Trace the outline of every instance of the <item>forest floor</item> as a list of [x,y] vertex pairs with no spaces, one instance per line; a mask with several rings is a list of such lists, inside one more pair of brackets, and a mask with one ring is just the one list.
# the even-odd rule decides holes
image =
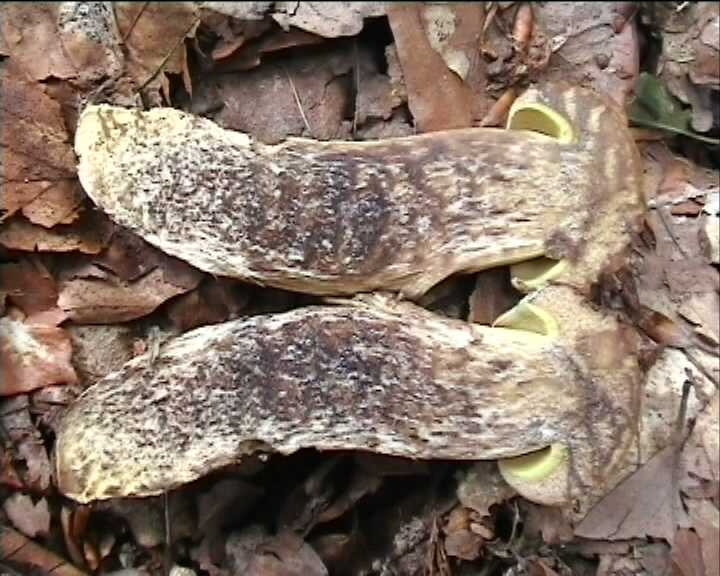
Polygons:
[[[718,391],[720,327],[720,14],[714,2],[421,3],[393,5],[373,2],[111,3],[64,2],[0,4],[2,193],[0,205],[0,574],[158,574],[227,576],[406,575],[556,575],[664,574],[695,576],[720,574],[720,488]],[[601,500],[578,528],[565,509],[529,502],[504,484],[493,462],[411,461],[367,454],[303,451],[213,473],[163,496],[80,505],[59,492],[53,466],[54,439],[66,408],[85,389],[132,358],[153,352],[171,338],[200,326],[299,308],[305,295],[210,275],[167,255],[109,219],[87,196],[79,182],[73,142],[79,115],[86,104],[104,102],[138,108],[175,107],[271,144],[295,136],[324,140],[374,140],[465,127],[503,127],[512,101],[531,83],[559,81],[594,89],[626,111],[643,163],[646,212],[623,269],[601,285],[596,304],[610,310],[642,338],[644,376],[636,418],[644,448],[636,470]],[[518,300],[504,269],[446,279],[421,304],[441,316],[489,324]]]

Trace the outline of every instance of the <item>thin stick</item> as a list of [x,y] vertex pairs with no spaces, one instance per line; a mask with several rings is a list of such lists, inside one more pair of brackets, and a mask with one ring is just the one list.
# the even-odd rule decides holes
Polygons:
[[[148,6],[149,4],[149,0],[146,0],[142,5],[140,9],[136,15],[128,29],[122,37],[121,41],[123,44],[126,42],[140,18]],[[117,16],[115,11],[114,2],[113,5],[113,12],[115,16],[116,20],[116,24],[119,31],[119,24],[117,21]]]
[[298,93],[295,87],[294,83],[288,70],[283,66],[283,70],[286,75],[297,106],[299,110],[302,119],[309,134],[312,136],[313,132],[311,128],[302,106]]
[[166,491],[163,493],[164,501],[165,536],[165,564],[166,572],[169,576],[171,569],[171,534],[169,505],[170,507],[168,492]]
[[356,37],[353,41],[353,45],[355,70],[355,104],[353,108],[353,121],[352,130],[353,138],[355,138],[357,133],[358,113],[358,104],[360,96],[360,78],[359,55],[357,40]]
[[143,90],[156,78],[166,65],[172,55],[182,43],[193,28],[199,23],[200,19],[196,18],[179,39],[173,47],[168,53],[153,74],[138,88],[136,92],[139,93]]

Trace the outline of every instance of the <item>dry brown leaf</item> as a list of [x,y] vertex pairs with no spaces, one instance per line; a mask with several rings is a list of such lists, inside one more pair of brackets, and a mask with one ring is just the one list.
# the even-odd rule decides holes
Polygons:
[[555,2],[547,4],[533,3],[536,30],[540,29],[549,40],[553,54],[546,69],[541,73],[544,81],[562,81],[594,87],[598,92],[606,94],[619,104],[624,105],[628,96],[633,90],[639,69],[639,51],[637,33],[634,23],[630,22],[623,26],[615,26],[618,15],[634,10],[633,2],[611,2],[605,3],[583,2]]
[[103,3],[75,3],[71,2],[8,6],[4,11],[3,21],[0,25],[0,40],[7,44],[7,53],[15,64],[34,80],[43,81],[49,78],[71,79],[75,85],[85,86],[109,76],[115,77],[120,71],[123,59],[114,31],[113,15],[110,6]]
[[524,2],[520,4],[515,15],[515,20],[513,25],[512,36],[517,50],[522,52],[526,51],[529,42],[532,35],[534,24],[534,18],[532,8],[529,3]]
[[685,443],[682,453],[685,471],[692,477],[712,482],[717,486],[720,481],[720,397],[717,393],[701,413],[697,417],[692,433]]
[[706,576],[718,576],[720,573],[720,513],[717,507],[709,500],[692,500],[688,502],[688,511],[691,523],[699,540],[705,572]]
[[0,32],[12,61],[21,67],[34,80],[45,80],[50,77],[66,79],[75,77],[77,72],[59,39],[57,26],[60,3],[39,3],[28,5],[20,3],[9,3],[3,6],[3,17],[0,21]]
[[69,318],[78,323],[113,323],[126,321],[144,316],[152,312],[165,301],[194,287],[200,280],[199,272],[193,285],[178,285],[170,281],[162,268],[157,268],[134,282],[124,282],[112,276],[105,280],[78,278],[61,282],[59,289],[58,306],[67,313]]
[[349,511],[363,498],[378,491],[382,484],[382,478],[361,468],[355,468],[349,482],[344,488],[341,493],[337,495],[327,507],[318,512],[315,521],[319,524],[326,523],[339,518]]
[[220,530],[223,524],[228,519],[229,507],[238,505],[246,510],[252,507],[257,499],[262,495],[262,491],[256,486],[239,479],[224,479],[217,482],[208,490],[200,495],[198,499],[198,528],[202,533],[206,534]]
[[681,528],[677,532],[673,543],[672,552],[673,574],[679,576],[705,576],[706,573],[701,550],[700,541],[696,533],[688,529]]
[[51,472],[49,460],[42,437],[31,419],[29,409],[29,401],[27,395],[17,395],[4,401],[0,410],[0,424],[12,443],[14,460],[17,464],[16,469],[22,479],[22,486],[35,493],[44,493],[49,489]]
[[530,536],[540,535],[544,542],[551,545],[567,543],[573,539],[573,530],[571,522],[563,513],[561,509],[553,507],[539,505],[526,501],[521,501],[521,507],[525,511],[524,520],[524,533]]
[[[154,548],[166,542],[165,524],[167,512],[171,526],[171,539],[176,540],[196,535],[197,525],[194,512],[190,514],[190,506],[194,506],[186,491],[180,490],[168,494],[167,500],[163,496],[143,499],[114,499],[109,501],[102,507],[116,516],[124,518],[127,523],[135,541],[144,548]],[[75,539],[83,540],[83,537]]]
[[189,268],[186,264],[165,254],[145,241],[140,237],[124,229],[116,229],[107,248],[92,260],[94,264],[98,264],[103,270],[110,270],[122,281],[134,281],[161,265],[170,271],[175,267],[179,271]]
[[89,576],[84,572],[78,569],[64,559],[48,549],[41,546],[11,528],[0,526],[0,560],[7,561],[34,571],[53,576]]
[[267,535],[260,526],[250,526],[242,532],[233,534],[227,539],[226,550],[228,558],[228,565],[232,573],[248,576],[327,576],[328,572],[322,561],[314,550],[295,534],[284,532],[274,536]]
[[714,264],[720,264],[720,217],[717,215],[704,215],[704,225],[700,232],[700,241],[704,254],[708,261]]
[[559,576],[557,572],[551,568],[541,559],[531,559],[528,564],[528,576]]
[[499,127],[504,126],[510,109],[517,96],[516,91],[512,88],[508,88],[503,94],[490,108],[485,116],[480,121],[479,126],[484,127]]
[[57,288],[54,279],[38,257],[30,255],[15,262],[0,264],[0,290],[7,293],[9,302],[21,310],[25,315],[29,316],[55,308],[57,299]]
[[44,430],[50,430],[55,431],[66,409],[77,397],[82,389],[76,385],[50,385],[34,391],[31,395],[31,409],[36,418],[36,423]]
[[[361,66],[355,73],[359,75],[358,81],[359,85],[356,98],[356,105],[355,120],[358,126],[362,126],[369,120],[376,119],[389,120],[393,114],[393,110],[402,104],[402,100],[398,97],[394,91],[389,77],[379,74],[374,69],[366,69]],[[368,58],[364,58],[362,63],[371,62]]]
[[88,254],[97,254],[105,247],[111,235],[113,227],[110,221],[101,212],[87,211],[81,215],[79,221],[71,225],[62,225],[49,229],[30,223],[24,218],[15,216],[0,224],[0,244],[12,250],[51,252],[63,252],[78,251]]
[[50,186],[41,194],[22,208],[22,214],[29,220],[35,224],[50,228],[58,224],[71,224],[78,218],[85,195],[78,181],[71,186],[59,185]]
[[470,509],[459,506],[451,511],[444,529],[445,536],[444,541],[445,550],[448,555],[470,561],[476,560],[480,555],[484,542],[483,538],[471,530],[471,522],[473,513]]
[[482,516],[490,516],[489,508],[516,495],[515,490],[507,484],[500,474],[496,462],[476,462],[468,471],[458,484],[457,495],[460,502],[466,507],[473,509]]
[[664,538],[667,542],[673,542],[676,531],[676,526],[685,524],[686,520],[679,497],[679,493],[674,481],[675,468],[678,464],[677,450],[671,445],[658,453],[612,491],[595,506],[574,531],[577,536],[594,539],[621,540],[650,537]]
[[638,311],[637,325],[653,340],[659,344],[676,347],[684,347],[690,345],[690,339],[681,326],[663,314],[655,311],[641,305]]
[[330,574],[354,573],[358,571],[355,566],[357,559],[362,557],[364,551],[359,545],[359,539],[355,533],[326,533],[310,539],[310,544],[317,553],[327,568]]
[[[238,44],[240,40],[222,42],[214,49],[212,54],[213,58],[223,58],[215,65],[214,70],[219,74],[249,70],[259,65],[264,55],[282,51],[288,48],[319,44],[324,41],[322,37],[296,29],[292,29],[288,31],[274,30],[258,38],[250,40],[247,44],[242,43],[231,51],[231,47]],[[244,30],[245,35],[240,38],[247,40],[263,33],[270,27],[270,23],[266,21],[260,22],[241,22],[247,26],[251,26],[250,31]],[[228,55],[222,55],[227,51]]]
[[273,65],[263,66],[242,75],[223,75],[208,79],[216,86],[220,100],[224,103],[224,109],[214,118],[225,127],[246,132],[267,143],[279,142],[288,136],[299,135],[321,139],[346,139],[349,135],[349,126],[342,123],[350,98],[346,79],[342,79],[353,67],[352,51],[337,49],[316,54],[300,55],[285,59]]
[[706,262],[704,258],[700,257],[695,257],[668,263],[666,270],[666,277],[671,293],[675,296],[679,298],[687,294],[711,292],[720,290],[720,273]]
[[89,385],[103,377],[112,371],[118,369],[133,356],[133,330],[129,325],[123,325],[81,326],[70,324],[66,329],[71,339],[73,348],[73,362],[82,384]]
[[706,292],[701,294],[691,294],[686,297],[678,308],[678,313],[691,324],[694,326],[695,332],[703,337],[706,341],[714,343],[717,346],[720,342],[720,295],[716,292]]
[[15,528],[30,538],[34,538],[39,535],[43,537],[49,535],[50,525],[50,514],[46,498],[41,498],[35,504],[29,495],[16,492],[8,497],[3,503],[3,510]]
[[72,353],[70,339],[64,330],[55,326],[26,323],[21,320],[7,316],[0,319],[0,330],[4,337],[0,343],[0,371],[2,378],[0,385],[0,396],[12,395],[37,389],[51,384],[70,383],[77,383],[77,376],[70,361]]
[[235,54],[253,40],[267,31],[271,27],[271,23],[267,20],[238,19],[214,10],[205,3],[198,9],[203,28],[212,32],[218,39],[212,49],[210,56],[215,61],[227,59]]
[[652,158],[659,163],[662,174],[662,178],[658,184],[655,196],[659,204],[673,204],[673,206],[693,200],[704,204],[708,195],[718,191],[720,178],[718,171],[709,169],[698,165],[685,158],[672,155],[664,143],[656,143],[651,146],[646,147],[645,157],[646,161]]
[[470,89],[458,75],[451,70],[438,52],[434,50],[424,28],[422,4],[394,4],[388,7],[388,16],[408,93],[408,102],[418,131],[423,132],[472,126],[472,117],[473,95]]
[[67,505],[63,505],[60,514],[60,518],[64,541],[68,553],[72,561],[78,565],[84,565],[84,556],[81,550],[83,540],[86,532],[91,510],[90,506],[78,506],[71,510]]
[[2,192],[0,200],[0,221],[27,207],[27,216],[36,223],[49,227],[64,221],[73,221],[82,198],[76,177],[75,157],[59,104],[49,97],[41,84],[24,80],[15,67],[10,66],[3,80],[3,97],[0,101],[0,110],[4,120],[0,138],[3,155]]
[[[146,87],[148,92],[162,93],[166,101],[170,101],[168,74],[180,74],[187,68],[187,56],[184,44],[185,37],[193,37],[200,21],[195,3],[185,2],[166,3],[162,2],[120,2],[115,5],[115,12],[119,31],[123,39],[127,56],[125,74],[132,79],[137,89],[149,81]],[[192,94],[192,86],[186,85],[187,92]],[[154,80],[149,79],[161,69]]]
[[502,314],[514,306],[520,299],[518,294],[511,284],[509,268],[497,268],[484,271],[477,274],[474,287],[469,299],[469,312],[468,321],[481,324],[490,325]]
[[385,15],[385,2],[304,2],[284,2],[274,3],[272,18],[286,30],[292,26],[324,37],[333,38],[341,36],[353,36],[361,31],[365,18]]
[[661,5],[654,11],[659,21],[655,24],[662,28],[663,34],[662,52],[658,64],[659,76],[671,93],[684,103],[692,107],[692,128],[699,132],[708,132],[714,125],[712,91],[720,88],[720,71],[717,64],[720,53],[720,45],[718,41],[720,23],[717,8],[712,1],[686,4],[681,11],[667,5]]
[[691,216],[693,217],[699,215],[702,210],[702,205],[694,200],[684,200],[678,203],[673,204],[670,210],[673,216]]
[[21,480],[14,466],[12,456],[9,451],[0,446],[0,484],[15,489],[21,489],[23,485]]

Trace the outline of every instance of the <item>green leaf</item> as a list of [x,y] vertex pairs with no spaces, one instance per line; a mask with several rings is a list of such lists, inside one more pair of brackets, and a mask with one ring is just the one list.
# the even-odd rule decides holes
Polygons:
[[658,78],[648,73],[641,73],[636,84],[636,97],[630,106],[628,114],[630,121],[636,125],[663,130],[676,134],[680,134],[716,146],[720,145],[720,140],[711,138],[695,133],[691,127],[692,110],[683,108],[680,102],[672,95]]

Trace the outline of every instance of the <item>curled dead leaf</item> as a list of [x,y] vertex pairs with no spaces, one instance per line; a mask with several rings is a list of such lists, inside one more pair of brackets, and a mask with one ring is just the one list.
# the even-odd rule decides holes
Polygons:
[[466,127],[472,125],[472,92],[459,76],[452,72],[440,54],[434,50],[424,30],[422,22],[422,6],[418,4],[394,4],[388,7],[388,16],[408,93],[408,103],[419,131],[424,132],[446,129]]
[[9,249],[32,252],[36,251],[45,252],[64,252],[77,251],[89,254],[97,254],[105,247],[111,235],[112,225],[105,215],[99,212],[87,212],[83,213],[78,221],[71,225],[61,225],[48,229],[31,223],[25,219],[16,215],[3,223],[0,227],[0,244]]
[[72,349],[68,335],[62,329],[55,326],[28,324],[19,319],[7,317],[0,318],[0,331],[4,337],[0,343],[0,371],[2,375],[2,381],[0,385],[0,396],[7,396],[29,391],[52,384],[69,383],[77,383],[77,376],[71,362]]
[[0,197],[0,222],[21,209],[26,209],[26,216],[34,222],[47,227],[74,219],[82,198],[76,177],[75,157],[59,104],[48,95],[43,85],[26,80],[14,66],[9,66],[3,77],[3,96],[0,102],[0,111],[3,117],[3,129],[0,133],[0,144],[3,149],[3,168],[1,180],[3,191]]

